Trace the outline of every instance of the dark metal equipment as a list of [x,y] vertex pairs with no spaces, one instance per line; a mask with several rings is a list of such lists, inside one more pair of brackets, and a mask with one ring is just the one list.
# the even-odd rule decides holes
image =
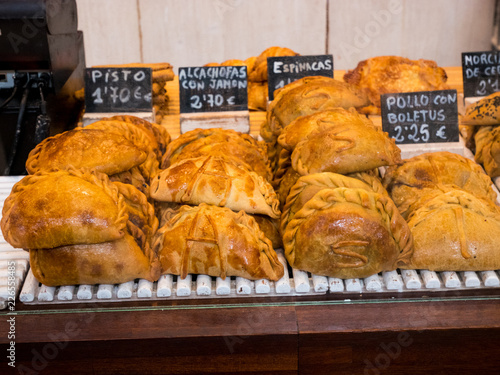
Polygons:
[[83,109],[83,102],[74,94],[84,87],[85,58],[82,32],[77,30],[77,9],[75,0],[0,0],[0,175],[16,175],[25,174],[25,162],[30,151],[42,140],[47,137],[75,127]]

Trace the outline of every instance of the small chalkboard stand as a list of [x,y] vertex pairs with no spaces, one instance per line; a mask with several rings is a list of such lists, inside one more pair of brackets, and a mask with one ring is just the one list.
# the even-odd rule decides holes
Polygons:
[[274,91],[302,78],[310,76],[321,76],[333,78],[334,72],[334,66],[333,55],[300,55],[296,56],[287,56],[267,57],[268,86],[268,105],[274,98]]
[[500,72],[498,68],[500,64],[500,53],[497,51],[483,51],[481,52],[468,52],[462,53],[463,90],[464,91],[463,108],[459,109],[459,113],[464,113],[467,106],[495,92],[500,91]]
[[250,117],[248,108],[247,75],[247,66],[207,66],[203,67],[179,67],[180,126],[180,134],[196,129],[208,129],[213,128],[232,129],[239,132],[250,133]]
[[107,118],[120,115],[131,115],[151,122],[155,122],[155,112],[152,105],[152,68],[87,68],[85,74],[85,97],[86,109],[80,125],[84,127],[103,118]]
[[465,144],[459,133],[458,126],[458,96],[456,90],[438,90],[429,91],[385,94],[381,95],[382,129],[394,138],[401,152],[402,159],[407,159],[424,153],[446,151],[465,156]]

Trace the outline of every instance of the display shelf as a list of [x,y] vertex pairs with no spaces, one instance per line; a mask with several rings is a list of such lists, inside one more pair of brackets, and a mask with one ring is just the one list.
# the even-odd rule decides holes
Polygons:
[[[161,281],[152,284],[137,280],[123,287],[120,299],[112,300],[119,287],[114,285],[101,293],[113,298],[97,302],[98,286],[65,286],[43,291],[53,300],[47,303],[27,303],[16,301],[15,311],[0,310],[0,332],[9,332],[10,324],[8,320],[15,316],[16,368],[43,374],[165,374],[194,374],[209,373],[244,374],[315,374],[338,373],[342,374],[417,373],[466,373],[496,374],[500,365],[499,351],[500,323],[500,289],[496,285],[499,275],[497,271],[448,273],[398,270],[394,273],[385,273],[355,282],[320,277],[289,270],[288,279],[284,284],[271,283],[261,288],[268,293],[244,295],[235,294],[236,280],[231,280],[229,286],[214,278],[194,277],[182,287],[189,291],[188,296],[177,296],[177,277],[167,276]],[[162,123],[174,138],[179,135],[178,114],[172,113]],[[461,68],[446,68],[451,86],[461,92]],[[265,112],[250,112],[251,134],[257,135],[260,124],[265,118]],[[35,288],[34,297],[43,288],[28,274],[25,284]],[[8,335],[0,335],[1,350],[7,350],[11,344]],[[169,91],[170,105],[175,107],[175,91]],[[230,294],[223,297],[213,293],[218,288]],[[9,360],[2,355],[2,372]],[[27,252],[20,250],[16,252],[26,259]],[[295,291],[300,279],[302,293]],[[275,293],[279,285],[284,293]]]

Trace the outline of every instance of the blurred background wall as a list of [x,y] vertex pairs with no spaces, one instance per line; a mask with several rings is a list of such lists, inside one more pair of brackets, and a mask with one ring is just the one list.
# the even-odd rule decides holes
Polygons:
[[268,47],[276,45],[290,48],[301,54],[334,54],[335,69],[353,69],[359,61],[375,56],[392,54],[416,59],[423,58],[435,60],[440,66],[460,66],[462,52],[490,50],[493,31],[495,0],[247,0],[77,0],[79,27],[84,33],[87,66],[136,62],[169,62],[176,68],[183,66],[198,66],[210,62],[221,62],[228,59],[244,59],[259,54]]

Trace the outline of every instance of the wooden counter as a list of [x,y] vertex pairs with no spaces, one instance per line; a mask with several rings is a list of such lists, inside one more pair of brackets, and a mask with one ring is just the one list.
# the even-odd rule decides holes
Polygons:
[[[357,302],[319,305],[296,304],[249,306],[232,306],[212,308],[172,308],[144,310],[131,308],[19,312],[16,316],[16,365],[43,374],[197,374],[203,373],[288,374],[368,374],[389,373],[405,374],[424,373],[469,373],[473,370],[480,374],[497,373],[500,360],[500,298],[491,299],[430,301]],[[8,316],[2,315],[0,319],[1,332],[8,332]],[[6,333],[0,339],[3,354],[8,351]],[[1,360],[2,374],[7,360],[4,355]]]
[[[363,295],[347,296],[345,300],[322,298],[275,298],[271,300],[260,298],[192,303],[175,301],[134,303],[60,305],[47,307],[27,306],[17,301],[16,316],[0,310],[0,347],[2,351],[0,373],[41,374],[186,374],[218,373],[231,374],[434,374],[451,373],[497,374],[500,366],[500,293],[498,288],[485,293],[480,291],[464,295],[458,292],[441,296],[421,294],[403,298],[397,293],[367,300]],[[162,122],[174,138],[179,135],[179,113],[174,111]],[[461,93],[461,68],[447,68],[450,85]],[[10,342],[8,336],[15,329],[16,372],[7,365]],[[251,117],[251,134],[258,134],[258,127],[266,115],[262,112],[252,112]],[[172,81],[171,108],[176,108],[175,81]],[[13,316],[16,323],[12,326],[9,321]]]

